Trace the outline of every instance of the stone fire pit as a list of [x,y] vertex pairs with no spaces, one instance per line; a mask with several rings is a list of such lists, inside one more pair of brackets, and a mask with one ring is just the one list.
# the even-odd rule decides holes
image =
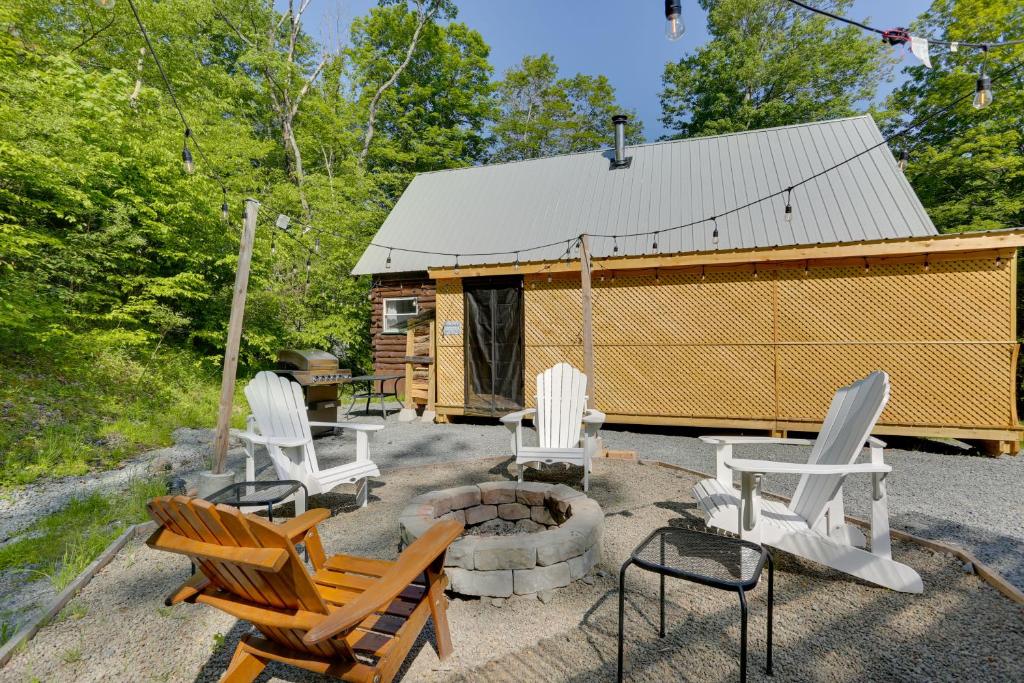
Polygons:
[[402,542],[408,545],[424,533],[437,520],[454,518],[466,525],[467,532],[449,547],[445,564],[452,590],[460,594],[506,598],[513,594],[526,595],[563,587],[587,575],[599,559],[604,517],[599,504],[580,492],[561,484],[555,485],[530,482],[489,482],[481,484],[433,491],[414,498],[403,511],[400,520]]

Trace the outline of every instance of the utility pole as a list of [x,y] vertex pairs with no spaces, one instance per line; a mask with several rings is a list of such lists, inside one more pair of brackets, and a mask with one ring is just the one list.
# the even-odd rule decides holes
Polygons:
[[595,408],[595,388],[592,317],[591,266],[588,236],[584,233],[580,238],[581,284],[583,340],[584,372],[588,379],[587,408]]
[[252,198],[246,200],[243,229],[240,241],[239,256],[232,301],[224,360],[218,418],[215,435],[213,455],[213,474],[220,474],[224,471],[229,439],[229,433],[234,394],[235,383],[248,283],[258,212],[260,203]]

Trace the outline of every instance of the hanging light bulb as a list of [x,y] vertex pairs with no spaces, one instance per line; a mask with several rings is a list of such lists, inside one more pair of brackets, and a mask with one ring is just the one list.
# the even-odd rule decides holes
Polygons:
[[273,231],[271,234],[271,256],[274,257],[276,253],[275,233]]
[[459,270],[458,255],[455,256],[455,261],[453,271],[454,274],[457,275],[459,274]]
[[520,266],[520,259],[519,252],[516,252],[515,257],[514,269],[518,271]]
[[617,237],[613,236],[613,253],[618,253],[619,249],[617,242]]
[[390,247],[385,263],[386,270],[391,268],[392,257],[391,259],[392,249]]
[[669,40],[677,40],[682,36],[685,31],[685,26],[682,18],[681,9],[681,0],[665,0],[665,15],[666,21],[665,32]]
[[976,85],[976,93],[973,102],[974,108],[980,110],[988,106],[992,103],[993,97],[991,86],[991,80],[986,73],[987,54],[988,46],[983,44],[982,49],[983,59]]
[[314,253],[319,254],[320,252],[320,238],[316,236],[314,244]]
[[307,289],[310,283],[311,260],[311,256],[307,255],[305,267],[306,278],[305,283]]
[[551,284],[550,283],[552,282],[552,276],[550,272],[549,272],[547,276],[547,283]]
[[227,193],[226,188],[222,188],[223,195],[223,199],[221,207],[221,215],[222,219],[226,224],[229,220],[229,207],[227,199]]
[[784,217],[787,222],[792,222],[793,218],[793,210],[791,202],[792,187],[787,189],[787,197],[786,204],[784,212]]
[[712,234],[712,242],[715,248],[717,248],[719,244],[719,230],[717,225],[717,221],[716,217],[712,217],[712,219],[714,226]]
[[116,4],[116,0],[95,0],[96,5],[101,8],[109,10],[114,8]]
[[657,240],[658,232],[655,232],[654,235],[652,246],[652,250],[657,251],[658,249],[658,244]]
[[188,146],[188,140],[191,136],[191,130],[186,127],[184,135],[185,136],[182,153],[182,157],[185,173],[191,175],[194,171],[194,165],[193,158]]
[[991,88],[991,80],[982,68],[976,86],[976,93],[973,102],[974,108],[980,110],[990,105],[993,100],[993,94]]
[[909,162],[909,154],[908,150],[904,149],[901,152],[898,164],[899,169],[903,172],[905,172]]

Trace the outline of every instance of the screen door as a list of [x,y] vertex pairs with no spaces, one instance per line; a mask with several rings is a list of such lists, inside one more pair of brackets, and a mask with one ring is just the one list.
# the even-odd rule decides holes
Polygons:
[[524,363],[522,281],[520,277],[468,278],[463,281],[465,308],[465,405],[469,414],[497,416],[520,409],[523,404],[523,373]]

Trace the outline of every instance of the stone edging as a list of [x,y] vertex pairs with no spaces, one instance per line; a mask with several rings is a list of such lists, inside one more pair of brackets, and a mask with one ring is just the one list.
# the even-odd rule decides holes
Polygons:
[[410,544],[422,535],[439,519],[456,519],[464,524],[475,525],[499,518],[508,521],[531,520],[530,527],[548,529],[506,536],[462,536],[449,547],[444,564],[454,592],[469,595],[505,598],[514,594],[527,595],[563,587],[585,576],[599,560],[604,515],[597,502],[568,486],[526,482],[495,481],[428,492],[413,499],[402,512],[399,521],[403,544]]
[[[999,573],[981,561],[971,552],[954,544],[924,538],[896,529],[890,528],[890,536],[896,539],[916,544],[934,551],[951,554],[966,564],[970,564],[974,573],[985,582],[1015,603],[1024,605],[1024,593]],[[665,468],[682,471],[701,477],[707,477],[712,475],[681,466],[651,459],[639,461],[643,464],[651,464]],[[846,515],[847,522],[867,529],[871,526],[869,521],[850,515]],[[780,494],[764,491],[762,494],[779,500],[788,504],[791,498]]]
[[44,626],[59,613],[96,574],[111,561],[124,546],[137,535],[153,531],[156,527],[155,522],[150,521],[130,526],[116,539],[80,574],[58,594],[48,608],[22,627],[16,634],[0,648],[0,667],[4,667],[22,645],[26,643]]

